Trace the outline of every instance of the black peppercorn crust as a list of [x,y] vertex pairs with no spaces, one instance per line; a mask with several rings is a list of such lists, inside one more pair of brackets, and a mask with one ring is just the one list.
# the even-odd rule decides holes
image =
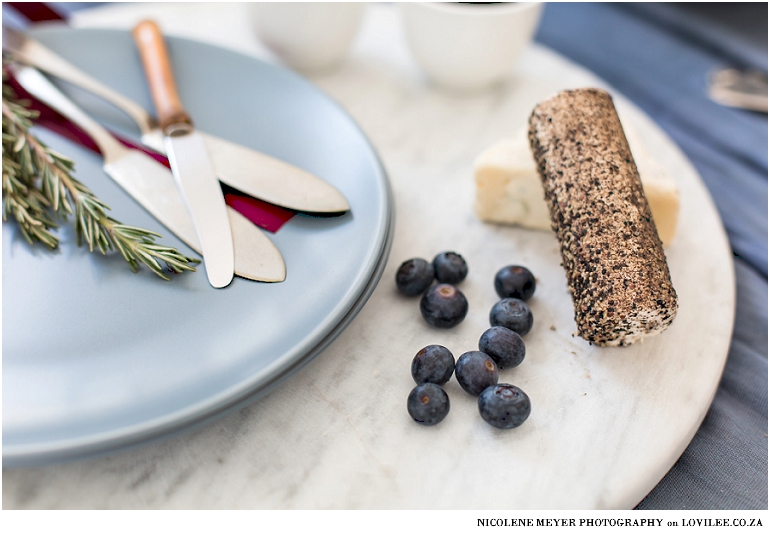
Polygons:
[[670,325],[676,315],[678,304],[664,253],[634,161],[610,95],[600,89],[578,89],[563,92],[536,106],[529,120],[529,140],[543,185],[553,228],[560,243],[562,259],[574,305],[578,334],[589,342],[604,346],[628,345],[638,340],[661,332]]

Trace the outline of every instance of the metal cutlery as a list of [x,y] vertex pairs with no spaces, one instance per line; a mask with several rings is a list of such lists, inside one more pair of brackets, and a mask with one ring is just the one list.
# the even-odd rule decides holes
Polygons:
[[227,208],[212,160],[204,141],[195,128],[190,116],[183,106],[178,94],[169,55],[160,28],[152,21],[146,20],[139,23],[133,30],[133,35],[140,54],[156,110],[172,172],[196,231],[202,250],[206,273],[210,284],[215,288],[223,288],[230,284],[234,275],[234,256],[232,236]]
[[[326,181],[302,169],[262,153],[224,139],[201,132],[213,160],[219,179],[223,182],[249,195],[279,206],[305,212],[334,213],[349,211],[349,205],[344,196]],[[119,108],[131,118],[140,129],[142,143],[155,150],[165,154],[163,135],[153,118],[143,107],[79,69],[39,42],[9,28],[3,27],[3,49],[11,54],[13,58],[86,90]]]
[[768,78],[767,73],[755,71],[743,71],[736,69],[723,69],[710,74],[708,92],[712,100],[722,105],[767,113],[768,109]]
[[[80,128],[94,140],[104,158],[104,171],[154,217],[186,244],[198,253],[202,251],[194,227],[185,207],[172,175],[168,169],[141,151],[126,148],[105,129],[79,108],[44,76],[35,69],[25,66],[12,66],[13,74],[20,85],[33,96],[58,112]],[[266,282],[282,282],[286,277],[286,267],[281,253],[263,232],[235,210],[228,207],[228,214],[232,232],[236,274],[244,278]]]

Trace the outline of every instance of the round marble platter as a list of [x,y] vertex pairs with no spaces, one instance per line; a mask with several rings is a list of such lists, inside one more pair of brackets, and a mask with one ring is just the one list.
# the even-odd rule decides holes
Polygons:
[[[316,483],[297,490],[298,496],[274,500],[263,495],[248,502],[275,506],[497,509],[632,509],[659,482],[692,440],[714,397],[726,360],[734,322],[735,288],[731,249],[716,208],[700,176],[678,147],[650,118],[602,80],[548,49],[534,45],[523,55],[509,84],[485,95],[449,95],[425,83],[419,72],[371,44],[368,61],[355,62],[336,76],[315,81],[348,108],[380,152],[393,183],[397,218],[393,249],[380,284],[360,316],[320,360],[297,382],[295,393],[307,383],[324,393],[324,400],[347,418],[343,428],[331,433],[329,425],[340,417],[324,419],[324,451],[298,463],[309,472],[302,481]],[[681,204],[677,235],[665,252],[681,305],[676,319],[666,333],[626,348],[596,348],[575,335],[572,305],[554,234],[483,223],[474,214],[473,160],[488,146],[522,128],[535,104],[558,91],[578,87],[602,87],[612,94],[622,120],[677,183]],[[520,367],[500,372],[500,381],[517,385],[530,395],[533,409],[529,420],[518,429],[503,431],[490,427],[479,417],[476,399],[463,392],[454,378],[445,387],[451,401],[451,411],[442,423],[429,429],[411,422],[406,411],[406,397],[414,385],[409,372],[412,357],[422,346],[435,343],[447,346],[456,356],[476,348],[497,297],[492,284],[496,271],[508,263],[529,266],[538,278],[538,289],[529,302],[536,322],[524,339],[528,353]],[[447,332],[431,328],[420,319],[417,300],[399,296],[393,281],[400,262],[415,256],[429,258],[446,249],[463,254],[469,265],[469,276],[460,286],[471,306],[465,322]],[[367,92],[351,90],[352,81],[366,77]],[[380,66],[371,58],[379,52],[392,63]]]
[[[534,45],[525,52],[509,85],[485,95],[465,97],[444,94],[425,83],[398,46],[381,37],[396,29],[395,19],[382,17],[345,67],[333,75],[312,80],[348,110],[378,150],[392,183],[397,217],[392,250],[381,281],[357,317],[321,355],[264,398],[217,423],[184,436],[117,455],[56,467],[38,473],[44,482],[36,503],[115,506],[130,503],[147,506],[304,509],[311,508],[580,509],[633,507],[658,483],[690,442],[710,406],[725,363],[733,325],[735,292],[731,253],[719,216],[699,175],[674,143],[646,116],[604,82],[544,47]],[[677,237],[665,251],[681,304],[678,316],[668,331],[639,345],[623,348],[597,348],[574,336],[572,307],[553,234],[482,223],[473,213],[473,159],[489,145],[521,128],[533,106],[559,89],[600,86],[614,94],[620,115],[631,123],[650,152],[676,181],[682,198]],[[530,395],[534,410],[522,427],[504,432],[488,426],[478,415],[476,399],[464,393],[453,378],[445,387],[451,401],[451,412],[442,423],[429,429],[413,423],[406,412],[406,398],[414,384],[408,371],[413,355],[428,343],[444,344],[457,355],[476,348],[480,334],[488,327],[488,312],[497,299],[492,283],[496,270],[512,262],[530,267],[538,279],[538,291],[529,302],[535,317],[534,329],[526,336],[527,358],[518,368],[501,372],[500,380],[518,385]],[[469,299],[470,312],[462,324],[448,331],[431,328],[420,319],[417,300],[399,295],[392,280],[401,261],[416,256],[428,258],[443,250],[455,250],[467,259],[471,271],[460,287]],[[31,477],[28,471],[6,473],[8,484]]]

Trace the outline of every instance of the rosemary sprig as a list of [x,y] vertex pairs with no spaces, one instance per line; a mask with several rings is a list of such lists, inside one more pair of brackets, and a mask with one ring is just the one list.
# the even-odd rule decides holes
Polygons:
[[2,104],[2,145],[3,149],[2,170],[3,221],[13,218],[17,223],[24,237],[31,244],[40,242],[53,249],[60,243],[50,230],[58,227],[53,216],[67,221],[70,215],[74,215],[78,245],[86,244],[92,252],[96,250],[104,254],[116,248],[136,273],[142,263],[162,279],[170,280],[161,262],[172,272],[195,271],[193,265],[201,261],[183,255],[174,248],[154,243],[161,236],[155,232],[122,224],[108,215],[109,207],[101,201],[83,184],[73,177],[74,162],[45,145],[29,132],[37,113],[28,109],[23,101],[17,100],[13,90],[6,83],[7,74],[3,65]]
[[[58,226],[48,214],[49,200],[34,186],[34,172],[29,161],[25,161],[22,157],[20,144],[25,142],[26,138],[24,134],[31,125],[30,119],[36,114],[11,99],[12,91],[5,83],[6,70],[3,70],[2,103],[2,146],[3,150],[2,173],[3,220],[7,221],[9,214],[16,220],[24,237],[31,244],[38,240],[53,249],[58,245],[58,240],[49,230]],[[16,153],[20,157],[11,157]]]

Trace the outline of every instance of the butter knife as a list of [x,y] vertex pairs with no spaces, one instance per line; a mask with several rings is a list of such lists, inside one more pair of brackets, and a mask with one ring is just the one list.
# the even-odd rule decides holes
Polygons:
[[210,284],[215,288],[223,288],[231,283],[234,273],[234,256],[231,229],[226,205],[214,166],[203,139],[195,129],[189,115],[183,106],[178,94],[166,45],[159,28],[153,21],[146,20],[139,23],[132,32],[140,55],[164,137],[164,143],[172,172],[196,231],[202,250],[206,273]]
[[[246,194],[279,206],[305,212],[330,213],[341,213],[349,210],[349,205],[345,197],[329,183],[302,169],[257,151],[201,131],[219,177],[220,181]],[[11,54],[14,60],[27,64],[88,91],[117,107],[129,116],[139,127],[143,144],[165,155],[163,135],[153,118],[143,107],[78,68],[36,40],[4,26],[3,31],[3,50]]]
[[[187,213],[170,171],[165,167],[141,151],[124,147],[116,138],[79,108],[43,75],[33,68],[24,66],[11,66],[14,77],[23,88],[36,98],[58,112],[83,130],[96,144],[104,158],[104,171],[109,176],[153,216],[187,245],[198,253],[202,251],[191,220]],[[282,254],[262,231],[234,209],[227,207],[233,235],[236,274],[241,277],[264,282],[280,282],[285,280],[286,270]]]

